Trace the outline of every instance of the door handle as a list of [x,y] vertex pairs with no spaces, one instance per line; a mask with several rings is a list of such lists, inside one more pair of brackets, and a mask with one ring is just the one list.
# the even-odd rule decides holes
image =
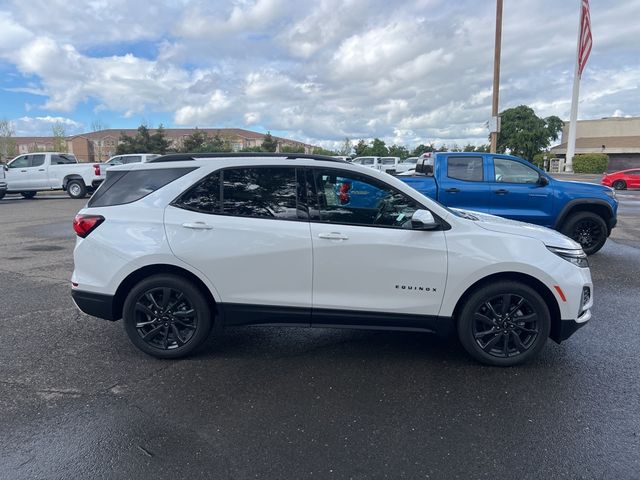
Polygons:
[[209,230],[213,229],[213,227],[203,222],[193,222],[191,223],[184,223],[183,222],[182,227],[191,229],[200,230]]
[[46,170],[44,169],[38,169],[38,171],[43,172]]
[[338,232],[333,232],[329,233],[322,233],[318,234],[318,238],[322,239],[337,240],[348,240],[349,237],[346,236]]
[[498,189],[493,192],[499,195],[502,195],[510,192],[508,191],[510,190],[502,189]]
[[26,173],[28,171],[26,170],[21,170],[22,173]]
[[445,189],[445,192],[452,193],[457,193],[461,191],[458,188],[452,187],[450,188]]

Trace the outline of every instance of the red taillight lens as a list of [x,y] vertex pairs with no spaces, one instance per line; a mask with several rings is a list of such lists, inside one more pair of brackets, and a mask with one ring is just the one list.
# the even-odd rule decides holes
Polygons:
[[94,169],[94,174],[97,176],[101,175],[100,174],[100,166],[99,164],[95,164],[93,165]]
[[103,216],[99,215],[89,215],[79,214],[74,217],[73,227],[76,233],[79,237],[84,238],[96,228],[105,220]]

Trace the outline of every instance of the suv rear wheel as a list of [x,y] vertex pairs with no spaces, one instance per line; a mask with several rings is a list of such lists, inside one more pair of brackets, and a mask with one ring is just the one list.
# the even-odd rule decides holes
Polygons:
[[190,354],[206,340],[212,325],[211,312],[207,300],[198,288],[189,281],[181,277],[173,275],[155,275],[140,282],[131,291],[124,302],[123,315],[125,329],[132,343],[144,352],[158,358],[178,358]]
[[543,347],[549,335],[551,321],[548,307],[540,295],[533,288],[518,282],[503,281],[484,286],[474,292],[465,303],[458,317],[458,336],[464,348],[472,357],[485,364],[497,366],[512,366],[528,361],[537,355]]
[[21,192],[22,197],[26,199],[32,199],[36,196],[37,192],[35,191],[30,191],[26,192]]

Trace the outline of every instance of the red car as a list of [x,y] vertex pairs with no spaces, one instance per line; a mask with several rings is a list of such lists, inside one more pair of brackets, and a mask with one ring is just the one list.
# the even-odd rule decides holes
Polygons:
[[601,180],[601,184],[612,187],[617,190],[623,190],[629,188],[640,188],[640,169],[630,169],[607,174],[605,174]]

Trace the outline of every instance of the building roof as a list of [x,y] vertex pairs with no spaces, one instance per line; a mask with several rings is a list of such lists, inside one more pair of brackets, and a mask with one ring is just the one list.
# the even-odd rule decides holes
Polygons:
[[[576,138],[575,153],[640,153],[640,135],[635,136],[610,136],[596,137]],[[566,154],[567,147],[567,143],[565,142],[551,148],[551,152],[558,154]]]

